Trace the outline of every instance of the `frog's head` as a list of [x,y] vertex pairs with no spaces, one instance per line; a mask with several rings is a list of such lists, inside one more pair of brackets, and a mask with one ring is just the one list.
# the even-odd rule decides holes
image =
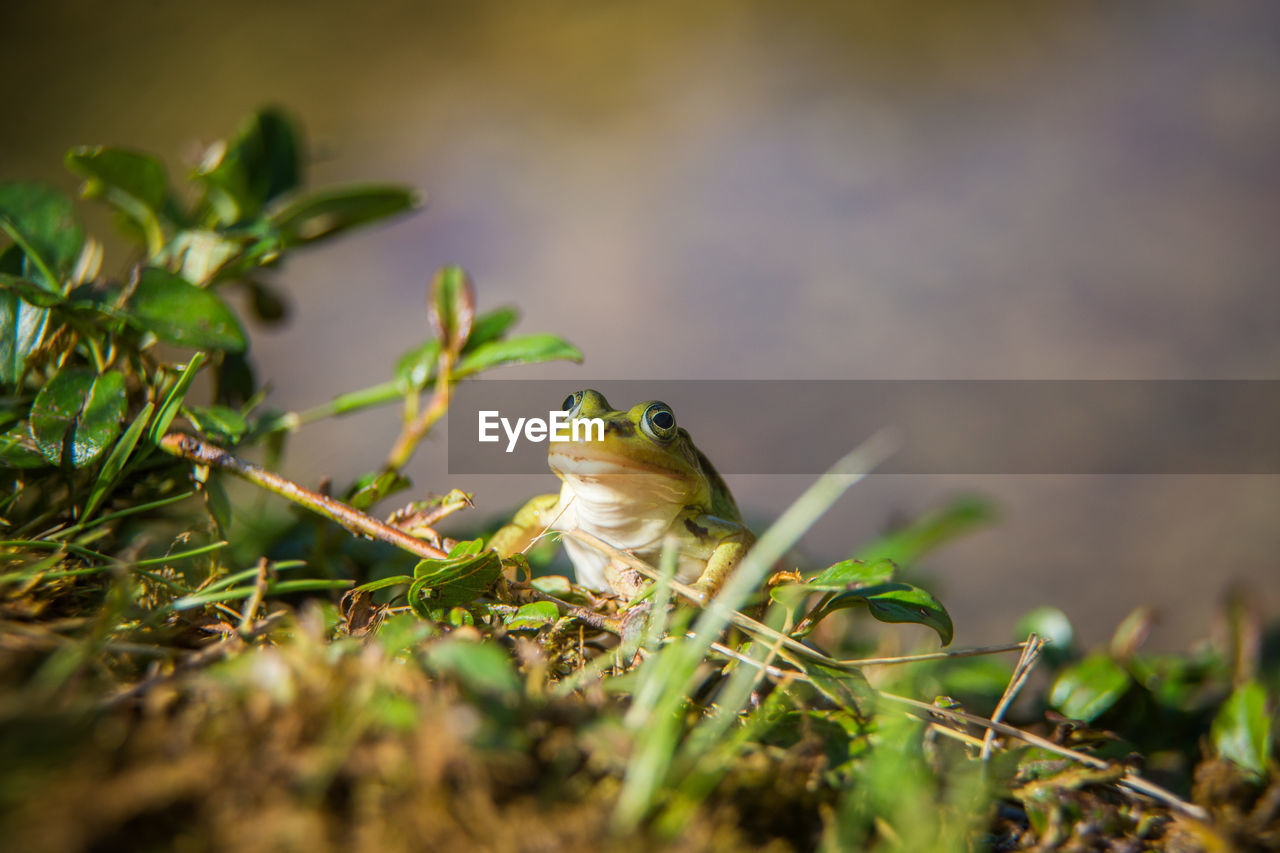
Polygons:
[[[706,503],[711,487],[700,454],[693,445],[686,430],[678,427],[672,408],[659,401],[641,402],[626,411],[614,410],[600,392],[588,388],[567,396],[562,406],[570,418],[569,440],[550,442],[549,466],[573,491],[577,498],[594,504],[638,504],[676,512],[687,506]],[[581,422],[599,418],[604,428],[591,427]],[[576,422],[579,429],[575,441],[571,426]]]

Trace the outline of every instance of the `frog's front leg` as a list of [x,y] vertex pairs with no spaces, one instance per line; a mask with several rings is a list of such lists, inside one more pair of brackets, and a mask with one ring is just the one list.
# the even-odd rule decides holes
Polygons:
[[525,551],[555,518],[555,511],[559,498],[559,494],[544,494],[531,499],[516,513],[512,520],[497,531],[490,540],[489,547],[505,558]]
[[682,524],[686,531],[702,542],[714,547],[703,570],[693,586],[708,599],[715,595],[732,573],[755,540],[753,534],[740,523],[704,513],[693,513],[677,519],[677,524]]

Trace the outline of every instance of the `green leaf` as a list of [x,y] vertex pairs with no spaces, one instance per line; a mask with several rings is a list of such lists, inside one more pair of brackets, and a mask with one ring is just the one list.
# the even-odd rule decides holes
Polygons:
[[493,644],[470,642],[460,639],[448,638],[428,646],[426,655],[429,666],[438,673],[451,675],[472,691],[480,694],[501,697],[513,697],[520,689],[520,682],[508,657],[499,646]]
[[912,565],[927,553],[948,541],[991,522],[995,516],[994,506],[988,501],[970,497],[956,500],[944,508],[923,514],[904,527],[885,536],[860,550],[857,556],[869,563],[879,559],[889,559],[901,566]]
[[48,308],[34,306],[14,292],[7,289],[0,293],[0,383],[16,384],[22,376],[27,359],[39,346],[43,339],[49,316]]
[[953,626],[951,618],[941,603],[925,590],[901,582],[889,582],[857,588],[829,596],[819,603],[802,621],[800,627],[802,633],[806,633],[833,612],[865,603],[874,619],[888,623],[909,623],[926,625],[937,632],[943,646],[949,645],[953,637]]
[[63,370],[43,387],[33,402],[30,415],[30,432],[42,455],[52,464],[66,463],[76,467],[82,467],[95,459],[118,434],[126,403],[123,376],[113,371],[98,375],[82,370]]
[[802,669],[809,677],[813,686],[824,696],[839,707],[853,712],[859,717],[868,717],[874,705],[874,692],[862,672],[836,669],[796,656],[793,661],[803,661]]
[[449,607],[468,603],[489,589],[502,573],[501,561],[494,551],[485,551],[478,554],[452,559],[424,559],[415,566],[415,579],[409,590],[408,601],[413,610],[426,619],[431,608]]
[[299,187],[302,182],[302,166],[300,132],[291,118],[281,110],[270,108],[256,113],[242,125],[233,139],[212,149],[195,175],[206,187],[205,201],[212,214],[215,223],[232,224],[255,217],[266,204]]
[[511,326],[520,317],[518,311],[514,307],[504,306],[476,318],[473,323],[470,334],[463,349],[464,353],[470,352],[482,345],[502,338]]
[[168,392],[147,432],[147,439],[150,444],[158,444],[168,430],[169,426],[180,410],[182,402],[196,375],[206,358],[205,353],[197,352],[190,359],[172,388]]
[[484,541],[480,538],[475,539],[459,541],[449,550],[448,557],[452,559],[471,556],[479,554],[484,549]]
[[566,360],[581,363],[582,355],[578,349],[557,336],[543,333],[487,343],[464,355],[454,370],[454,376],[459,378],[503,365],[540,363],[555,360]]
[[248,429],[248,425],[243,416],[235,410],[224,406],[202,407],[198,406],[183,406],[182,412],[200,432],[211,437],[233,443],[238,442]]
[[96,480],[82,515],[82,519],[90,516],[114,486],[120,473],[139,440],[154,409],[154,404],[148,402],[135,418],[128,428],[116,443],[103,465]]
[[410,480],[393,471],[382,471],[367,474],[358,479],[351,491],[347,500],[350,505],[363,511],[391,494],[409,488],[411,484]]
[[[31,305],[40,308],[47,308],[66,304],[68,299],[61,294],[48,290],[33,282],[25,279],[18,275],[6,274],[3,270],[3,261],[0,261],[0,291],[14,294]],[[10,246],[5,253],[12,252],[18,261],[17,266],[21,269],[23,262],[23,253],[15,246]]]
[[39,451],[35,442],[31,437],[27,424],[24,422],[13,426],[0,436],[0,467],[15,468],[35,468],[47,466],[49,463]]
[[1254,679],[1238,686],[1220,708],[1211,725],[1211,732],[1214,748],[1218,755],[1235,763],[1257,777],[1265,774],[1271,747],[1271,719],[1266,710],[1267,698],[1264,687]]
[[405,352],[397,361],[395,372],[398,382],[403,384],[403,391],[424,389],[434,378],[441,349],[439,339],[430,339],[415,349]]
[[84,230],[74,217],[71,199],[40,183],[7,181],[0,183],[0,231],[8,235],[23,251],[30,262],[41,274],[39,283],[50,291],[61,291],[61,283],[78,258],[84,243]]
[[837,562],[805,583],[810,586],[835,590],[847,589],[851,584],[860,584],[864,585],[884,583],[892,579],[897,569],[896,565],[889,559],[880,559],[869,562],[851,559]]
[[236,257],[243,248],[246,237],[229,236],[225,233],[207,229],[192,229],[179,232],[170,241],[163,255],[164,265],[176,269],[183,278],[192,283],[202,285],[214,279],[227,262]]
[[[430,338],[419,346],[402,354],[396,363],[395,376],[403,391],[422,390],[434,380],[441,349],[438,338]],[[470,333],[461,351],[465,355],[486,344],[500,339],[518,318],[518,312],[512,307],[503,307],[478,317],[473,321]]]
[[434,332],[443,350],[455,356],[460,353],[469,336],[474,319],[475,309],[475,298],[474,287],[467,273],[460,267],[451,265],[441,268],[433,278],[429,293],[429,319]]
[[892,579],[897,567],[890,560],[878,560],[871,563],[849,559],[832,565],[807,581],[781,584],[770,588],[770,595],[775,600],[793,605],[809,594],[817,592],[839,593],[865,586],[883,583]]
[[1050,691],[1050,704],[1068,718],[1091,722],[1112,707],[1128,690],[1132,681],[1130,674],[1106,654],[1096,653],[1061,672]]
[[559,575],[546,575],[531,579],[530,586],[548,595],[563,599],[573,595],[573,586],[567,577]]
[[383,589],[401,585],[408,585],[412,583],[414,579],[410,576],[406,575],[396,575],[369,582],[356,587],[351,591],[354,593],[369,593]]
[[1014,635],[1019,639],[1025,639],[1030,633],[1035,633],[1047,642],[1044,648],[1045,660],[1055,666],[1060,665],[1070,658],[1074,637],[1073,627],[1067,615],[1058,608],[1043,606],[1030,611],[1018,620]]
[[[440,359],[440,342],[438,338],[428,338],[422,344],[405,353],[396,361],[396,378],[403,391],[420,391],[435,380],[435,369]],[[467,355],[488,343],[499,340],[521,315],[512,307],[501,307],[487,314],[479,315],[471,325],[471,332],[462,348],[462,355]]]
[[520,630],[537,629],[555,622],[559,617],[559,611],[554,603],[545,601],[537,601],[521,606],[505,623],[508,630]]
[[96,146],[75,148],[65,157],[68,169],[86,178],[82,193],[86,198],[102,198],[114,206],[137,225],[146,237],[148,253],[154,256],[165,244],[158,213],[164,208],[168,192],[167,179],[163,165],[153,156],[123,149]]
[[216,294],[207,289],[194,285],[177,275],[161,269],[149,268],[143,271],[127,303],[127,310],[134,324],[156,335],[159,339],[181,346],[200,349],[218,349],[241,353],[247,346],[246,338],[237,318]]
[[283,246],[287,246],[313,242],[330,237],[354,227],[376,221],[413,209],[418,206],[418,199],[412,191],[402,187],[390,185],[357,185],[315,192],[286,204],[268,215],[270,222],[279,230]]

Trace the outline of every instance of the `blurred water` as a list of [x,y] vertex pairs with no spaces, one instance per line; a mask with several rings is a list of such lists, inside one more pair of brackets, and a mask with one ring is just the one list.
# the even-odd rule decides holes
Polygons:
[[[278,276],[296,309],[287,327],[257,330],[253,356],[281,408],[301,407],[386,377],[395,356],[427,335],[423,290],[435,266],[458,261],[475,275],[483,308],[512,301],[525,311],[524,330],[561,332],[587,353],[587,367],[549,366],[503,376],[633,378],[1276,378],[1280,373],[1280,191],[1280,12],[1273,4],[1107,3],[660,3],[256,4],[236,0],[215,5],[57,2],[7,9],[1,39],[15,125],[0,137],[3,172],[75,186],[60,170],[60,153],[72,144],[106,142],[158,149],[179,173],[194,152],[266,100],[293,108],[313,135],[315,181],[404,180],[428,192],[431,206],[421,215],[299,258]],[[860,487],[812,533],[811,549],[835,557],[900,512],[923,508],[958,490],[992,493],[1006,507],[1002,523],[931,560],[963,643],[1003,638],[1017,612],[1046,601],[1060,604],[1096,640],[1133,605],[1152,602],[1165,614],[1157,644],[1204,634],[1223,583],[1249,578],[1274,615],[1280,484],[1270,477],[975,478],[878,477]],[[349,478],[379,464],[397,428],[392,410],[308,428],[292,446],[286,472],[306,481]],[[442,448],[425,444],[410,470],[421,488],[468,487],[493,512],[552,485],[551,479],[446,478]],[[805,486],[803,479],[742,477],[730,482],[751,517],[770,518]],[[762,405],[761,418],[804,418]],[[715,436],[697,435],[714,460]]]

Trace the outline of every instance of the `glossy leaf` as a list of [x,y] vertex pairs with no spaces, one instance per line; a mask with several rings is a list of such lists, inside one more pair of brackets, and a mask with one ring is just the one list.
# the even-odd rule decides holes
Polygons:
[[838,593],[855,589],[859,587],[887,582],[892,579],[897,568],[890,560],[878,560],[871,563],[849,559],[834,564],[807,581],[774,585],[770,590],[771,598],[791,605],[798,604],[803,598],[815,592]]
[[14,181],[0,182],[0,231],[20,247],[26,254],[33,267],[41,273],[39,284],[50,290],[61,291],[61,282],[78,258],[84,243],[84,229],[75,219],[71,200],[57,191],[38,183]]
[[582,355],[578,349],[557,336],[543,333],[490,342],[478,347],[469,353],[463,355],[454,371],[454,376],[459,378],[503,365],[539,363],[556,360],[566,360],[581,363]]
[[119,433],[126,402],[123,376],[113,371],[98,375],[85,370],[63,370],[44,386],[33,402],[30,414],[30,430],[40,452],[52,464],[68,464],[80,468],[99,456]]
[[406,188],[390,185],[359,185],[315,192],[290,202],[271,213],[269,218],[279,231],[284,246],[313,242],[330,237],[349,229],[414,209],[419,204],[416,195]]
[[559,575],[545,575],[531,579],[531,586],[548,595],[563,599],[573,594],[573,586],[567,577]]
[[1271,749],[1271,719],[1267,711],[1267,698],[1265,688],[1255,680],[1250,680],[1236,688],[1219,710],[1212,723],[1211,734],[1214,748],[1218,755],[1231,761],[1258,777],[1265,773]]
[[190,283],[203,284],[213,279],[231,259],[235,258],[244,246],[245,238],[230,237],[225,233],[208,229],[193,229],[180,232],[171,240],[166,248],[164,258],[167,266],[177,269],[180,275]]
[[0,383],[13,384],[20,379],[25,368],[26,360],[40,345],[47,327],[49,312],[47,308],[34,306],[14,292],[7,289],[0,293]]
[[409,603],[416,613],[427,619],[430,608],[449,607],[468,603],[489,589],[502,573],[501,561],[494,551],[485,551],[478,554],[452,559],[428,559],[420,561],[415,568],[415,579],[410,588],[408,596]]
[[391,494],[409,488],[412,482],[396,472],[382,471],[364,475],[359,479],[350,492],[347,502],[352,506],[363,511]]
[[845,560],[837,563],[805,582],[810,586],[835,590],[847,588],[850,584],[875,584],[887,582],[893,578],[898,567],[890,560],[881,559],[873,561]]
[[396,378],[403,386],[403,390],[421,390],[434,380],[441,349],[439,340],[433,338],[425,342],[420,346],[403,354],[397,362],[395,372]]
[[[441,349],[438,338],[430,338],[421,345],[402,354],[397,361],[395,375],[403,390],[422,390],[434,380]],[[518,318],[518,312],[512,307],[503,307],[478,317],[473,321],[470,333],[462,350],[465,355],[484,345],[501,339]]]
[[484,549],[484,543],[483,539],[478,538],[476,539],[459,541],[450,549],[448,555],[450,559],[473,556],[478,554]]
[[432,281],[429,294],[429,317],[432,328],[443,350],[455,356],[460,353],[470,333],[475,313],[475,296],[474,287],[467,273],[459,266],[446,266],[437,272]]
[[941,603],[925,590],[901,582],[889,582],[857,588],[831,596],[819,604],[802,622],[810,629],[835,611],[865,604],[874,618],[887,623],[909,623],[925,625],[936,631],[943,646],[949,645],[953,637],[953,626],[951,618]]
[[238,442],[248,429],[248,425],[243,416],[235,410],[224,406],[184,406],[182,411],[191,422],[200,432],[213,438],[228,441],[233,443]]
[[244,123],[233,139],[212,148],[195,176],[206,185],[206,201],[217,223],[231,224],[255,217],[266,204],[299,187],[302,181],[301,146],[297,126],[287,114],[277,109],[267,109],[257,113]]
[[217,349],[239,352],[246,348],[246,338],[237,318],[214,292],[194,285],[177,275],[160,269],[150,268],[143,271],[128,301],[126,308],[133,323],[167,342],[186,347],[202,349]]
[[1132,681],[1130,675],[1109,656],[1102,653],[1096,653],[1063,671],[1056,680],[1050,691],[1050,704],[1068,718],[1091,722],[1112,707],[1128,690]]
[[87,178],[81,193],[88,198],[102,198],[117,208],[138,226],[146,237],[149,254],[156,254],[163,247],[164,241],[159,216],[168,195],[167,179],[163,165],[153,156],[123,149],[95,146],[76,148],[67,154],[66,163],[69,170]]
[[504,306],[475,318],[463,352],[469,352],[482,345],[502,338],[519,317],[518,311],[514,307]]
[[536,601],[520,607],[505,623],[508,630],[520,630],[537,629],[555,622],[559,617],[559,611],[554,603],[545,601]]

